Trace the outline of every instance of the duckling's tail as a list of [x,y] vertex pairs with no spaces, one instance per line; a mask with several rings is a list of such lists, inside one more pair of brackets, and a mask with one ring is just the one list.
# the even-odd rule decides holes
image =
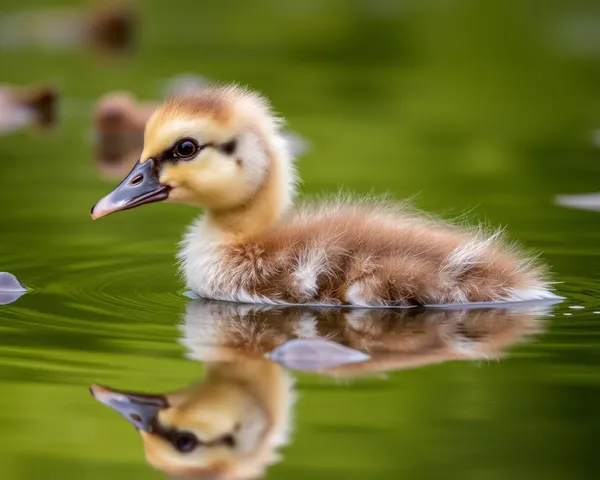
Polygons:
[[471,236],[461,243],[448,257],[443,264],[442,271],[446,279],[450,278],[450,283],[456,287],[451,290],[455,292],[456,300],[471,303],[495,301],[504,302],[526,302],[536,300],[558,300],[562,298],[553,292],[552,283],[548,281],[549,276],[548,268],[534,257],[528,255],[515,245],[505,241],[502,230],[490,234],[480,228],[473,231]]

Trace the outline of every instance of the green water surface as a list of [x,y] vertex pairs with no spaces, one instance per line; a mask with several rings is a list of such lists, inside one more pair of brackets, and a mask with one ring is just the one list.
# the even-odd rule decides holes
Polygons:
[[[299,398],[294,414],[295,432],[280,462],[267,471],[270,479],[456,478],[465,479],[591,479],[599,476],[600,324],[600,251],[600,213],[561,208],[552,201],[556,194],[600,191],[600,151],[594,143],[594,131],[600,128],[600,10],[594,1],[364,0],[140,1],[141,19],[139,46],[132,58],[107,61],[80,50],[59,52],[30,47],[0,50],[0,81],[19,85],[54,80],[62,89],[61,123],[53,134],[22,132],[0,138],[0,270],[15,274],[34,291],[0,309],[0,479],[101,479],[164,478],[144,463],[139,437],[122,419],[90,398],[88,387],[92,381],[134,390],[167,391],[202,377],[203,364],[186,359],[178,326],[188,301],[174,261],[175,247],[186,225],[200,212],[191,207],[155,204],[92,222],[88,211],[114,184],[101,178],[92,163],[90,109],[97,97],[115,88],[133,91],[142,98],[158,98],[169,76],[195,72],[217,80],[241,82],[264,92],[293,128],[311,142],[310,152],[299,161],[303,195],[343,188],[360,192],[388,192],[399,198],[415,196],[415,205],[449,218],[466,213],[475,222],[507,227],[509,237],[538,253],[552,268],[558,293],[567,297],[532,342],[515,345],[503,361],[452,362],[342,382],[307,373],[297,375]],[[0,12],[47,6],[55,2],[4,0]]]

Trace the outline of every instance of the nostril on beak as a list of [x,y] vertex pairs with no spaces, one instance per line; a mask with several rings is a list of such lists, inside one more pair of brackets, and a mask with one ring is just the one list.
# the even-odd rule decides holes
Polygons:
[[135,186],[141,183],[143,179],[144,178],[142,174],[137,174],[130,182],[130,184],[131,186]]

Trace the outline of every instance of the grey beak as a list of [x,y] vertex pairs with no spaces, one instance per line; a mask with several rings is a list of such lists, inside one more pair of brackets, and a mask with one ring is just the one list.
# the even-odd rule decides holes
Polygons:
[[141,205],[163,201],[168,198],[170,187],[160,184],[154,163],[154,159],[149,159],[142,163],[137,162],[133,169],[121,183],[111,192],[95,204],[91,211],[92,218],[96,219],[112,213],[137,207]]

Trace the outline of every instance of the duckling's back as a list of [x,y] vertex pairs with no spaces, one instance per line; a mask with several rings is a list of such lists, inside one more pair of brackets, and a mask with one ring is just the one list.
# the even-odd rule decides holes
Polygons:
[[337,201],[297,207],[268,230],[247,239],[223,243],[207,240],[203,218],[196,222],[185,237],[181,254],[182,268],[189,287],[202,297],[256,303],[348,304],[362,306],[394,306],[501,301],[520,301],[556,297],[549,289],[544,268],[501,239],[499,233],[488,234],[481,228],[467,228],[427,218],[398,205],[368,201],[355,202]]

